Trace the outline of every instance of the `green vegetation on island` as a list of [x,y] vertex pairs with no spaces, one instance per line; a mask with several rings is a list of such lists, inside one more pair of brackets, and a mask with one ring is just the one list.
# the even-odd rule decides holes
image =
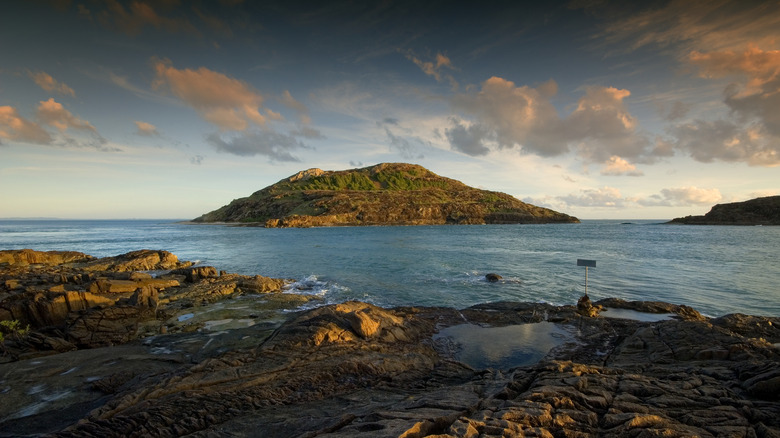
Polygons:
[[472,188],[458,181],[440,176],[418,165],[399,163],[384,163],[369,167],[340,171],[306,170],[256,192],[248,197],[238,199],[216,210],[196,218],[194,222],[219,222],[257,224],[269,227],[301,227],[324,226],[463,224],[558,223],[578,223],[577,218],[545,208],[525,203],[507,194]]

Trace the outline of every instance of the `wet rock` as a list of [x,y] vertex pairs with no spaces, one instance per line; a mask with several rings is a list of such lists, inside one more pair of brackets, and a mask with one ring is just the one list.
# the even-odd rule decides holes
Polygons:
[[[18,314],[51,325],[53,314],[65,320],[58,326],[43,327],[5,345],[9,353],[0,362],[0,436],[233,436],[306,437],[405,436],[468,437],[489,436],[731,436],[780,437],[780,350],[776,348],[778,319],[737,314],[709,320],[690,308],[663,303],[602,300],[594,304],[645,312],[676,313],[680,318],[652,322],[613,318],[582,318],[578,306],[503,302],[482,304],[461,310],[442,308],[384,308],[353,301],[286,314],[272,310],[296,308],[313,297],[276,292],[285,281],[232,274],[218,276],[182,271],[158,279],[185,282],[158,290],[145,275],[111,271],[83,271],[75,265],[0,266],[0,287],[15,279],[20,287],[0,290],[0,318]],[[446,349],[436,349],[436,332],[466,322],[483,328],[544,322],[573,336],[548,352],[540,362],[529,366],[501,365],[499,369],[474,369],[456,360]],[[140,284],[131,292],[94,294],[85,290],[98,279]],[[237,317],[251,325],[229,325]],[[487,338],[483,342],[498,346],[502,340]]]
[[593,305],[590,299],[587,294],[579,299],[577,303],[577,313],[584,316],[589,317],[595,317],[599,316],[599,311],[601,311],[603,307],[600,305]]
[[159,303],[159,291],[154,287],[149,285],[138,288],[128,300],[127,302],[129,305],[145,309],[149,309],[156,310]]
[[284,280],[266,277],[259,275],[255,275],[257,276],[241,278],[237,285],[242,289],[247,292],[259,293],[280,292],[285,283]]
[[39,265],[52,266],[66,263],[85,262],[96,259],[95,258],[83,253],[72,251],[36,251],[29,249],[23,249],[21,250],[4,250],[0,251],[0,264],[7,264],[11,266],[20,266]]
[[136,338],[139,322],[151,317],[148,310],[133,306],[115,306],[111,307],[91,309],[72,316],[67,323],[66,337],[73,343],[82,348],[91,348],[125,343]]
[[679,315],[682,319],[704,321],[706,318],[697,311],[689,306],[672,304],[663,302],[647,301],[628,301],[618,298],[606,298],[598,301],[594,304],[604,307],[633,310],[646,313],[673,313]]
[[95,281],[89,285],[88,290],[94,294],[113,294],[132,293],[140,287],[152,287],[158,289],[162,289],[181,286],[176,279],[151,278],[132,280],[125,280],[107,279],[103,278]]
[[193,267],[177,269],[173,270],[168,274],[173,275],[181,275],[185,277],[185,282],[192,283],[202,279],[209,278],[215,278],[219,277],[216,268],[209,266],[196,266],[198,267]]
[[495,273],[489,273],[485,275],[485,279],[489,282],[496,282],[500,281],[503,277]]
[[81,269],[88,271],[110,271],[121,272],[136,271],[169,270],[190,266],[192,262],[179,262],[178,258],[173,254],[167,251],[145,250],[139,250],[112,257],[107,257],[87,262],[80,265]]

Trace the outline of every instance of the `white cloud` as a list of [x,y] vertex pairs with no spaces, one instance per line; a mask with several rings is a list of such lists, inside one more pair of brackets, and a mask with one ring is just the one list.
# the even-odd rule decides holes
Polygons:
[[723,197],[718,189],[714,188],[710,189],[705,189],[692,186],[690,187],[670,188],[662,189],[660,193],[638,201],[639,204],[645,206],[674,206],[713,205],[721,201]]
[[611,187],[605,186],[601,188],[589,189],[582,189],[579,193],[562,196],[557,197],[557,200],[564,203],[569,206],[584,207],[596,207],[619,208],[624,207],[633,200],[623,197],[619,189]]

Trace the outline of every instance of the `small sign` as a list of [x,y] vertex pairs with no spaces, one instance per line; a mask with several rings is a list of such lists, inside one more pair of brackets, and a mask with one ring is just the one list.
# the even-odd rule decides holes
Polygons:
[[577,266],[594,267],[595,269],[596,265],[596,260],[581,259],[577,259]]

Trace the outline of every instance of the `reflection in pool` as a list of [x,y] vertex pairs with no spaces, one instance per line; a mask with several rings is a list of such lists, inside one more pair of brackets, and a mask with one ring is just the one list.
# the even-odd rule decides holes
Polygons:
[[465,363],[476,369],[492,368],[501,369],[506,369],[534,364],[543,358],[551,349],[573,339],[572,335],[554,323],[545,322],[499,327],[483,327],[472,324],[465,324],[449,327],[440,331],[433,339],[440,343],[450,341],[455,344],[454,353],[455,359]]
[[671,319],[676,316],[674,313],[660,313],[658,314],[642,312],[628,309],[614,308],[604,308],[600,313],[601,317],[628,319],[645,322],[654,322]]

